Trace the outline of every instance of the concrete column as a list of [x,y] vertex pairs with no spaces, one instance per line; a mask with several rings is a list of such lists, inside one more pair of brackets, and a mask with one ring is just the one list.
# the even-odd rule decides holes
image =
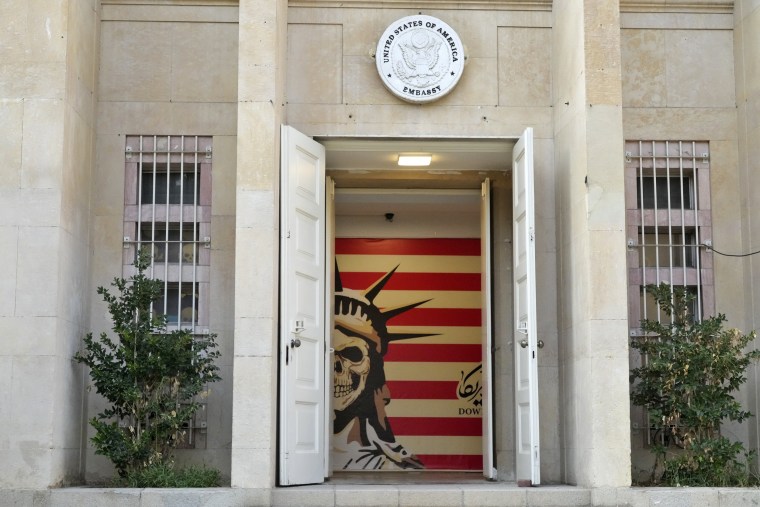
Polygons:
[[[760,174],[757,169],[760,158],[760,146],[756,141],[760,135],[760,44],[760,4],[749,0],[737,0],[734,5],[734,33],[736,94],[738,118],[737,128],[738,140],[738,168],[741,193],[740,199],[742,223],[741,232],[741,252],[757,251],[760,241]],[[744,297],[745,314],[747,318],[745,330],[760,328],[760,316],[756,311],[760,295],[760,260],[755,256],[749,256],[744,261],[744,278],[746,282]],[[746,407],[756,415],[760,406],[760,392],[758,385],[760,374],[758,365],[751,367],[747,388],[749,400]],[[756,417],[750,421],[749,436],[750,448],[760,449],[760,420]]]
[[626,268],[623,161],[623,142],[619,2],[607,0],[567,0],[553,5],[553,78],[554,120],[559,280],[561,368],[563,434],[565,481],[587,487],[625,486],[630,484],[630,461]]
[[0,350],[0,487],[44,488],[74,481],[81,475],[83,369],[72,360],[88,322],[89,182],[93,158],[94,114],[99,2],[95,0],[12,0],[3,2],[0,11],[6,29],[0,32],[0,52],[3,56],[3,69],[0,73],[0,152],[5,156],[0,171],[0,328],[3,332],[3,346]]
[[287,2],[283,0],[240,0],[239,21],[239,53],[235,280],[235,320],[233,372],[233,404],[231,482],[233,487],[266,488],[275,484],[276,447],[277,357],[276,351],[279,242],[278,223],[279,135],[283,112],[283,83],[287,24],[286,20]]

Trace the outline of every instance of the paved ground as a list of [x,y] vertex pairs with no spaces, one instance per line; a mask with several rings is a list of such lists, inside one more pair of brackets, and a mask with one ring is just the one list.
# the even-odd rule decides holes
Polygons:
[[385,485],[330,484],[286,488],[262,489],[215,488],[207,489],[138,489],[68,488],[45,490],[0,490],[0,507],[12,506],[35,507],[88,507],[102,506],[131,507],[242,507],[267,506],[322,507],[420,507],[431,506],[440,507],[489,506],[512,507],[570,507],[583,506],[606,507],[737,507],[760,506],[760,489],[706,488],[624,488],[590,489],[567,486],[544,486],[533,488],[519,488],[513,484],[484,482],[477,484],[423,484]]

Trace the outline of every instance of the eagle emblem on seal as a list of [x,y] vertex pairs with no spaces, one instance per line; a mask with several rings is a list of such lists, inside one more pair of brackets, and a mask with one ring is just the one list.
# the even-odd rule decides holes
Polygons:
[[434,83],[442,77],[442,73],[438,68],[442,41],[438,38],[432,36],[425,29],[419,29],[412,32],[399,42],[398,46],[402,55],[402,61],[398,61],[396,65],[396,71],[401,79],[419,86],[426,86]]

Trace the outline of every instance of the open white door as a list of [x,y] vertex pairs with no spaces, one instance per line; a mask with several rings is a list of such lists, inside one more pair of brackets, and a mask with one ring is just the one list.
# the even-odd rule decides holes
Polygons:
[[483,475],[488,479],[496,479],[493,451],[493,379],[492,350],[492,325],[491,245],[491,223],[490,180],[486,179],[482,184],[481,195],[481,283],[482,305],[482,382],[483,388],[482,423]]
[[515,146],[513,153],[513,273],[514,323],[513,336],[515,361],[516,443],[516,474],[518,485],[540,485],[539,427],[538,408],[537,342],[536,288],[535,275],[535,231],[533,165],[533,128],[527,128]]
[[325,398],[324,394],[326,337],[325,308],[325,150],[321,145],[290,127],[283,126],[281,132],[281,196],[280,313],[279,352],[280,356],[279,459],[279,485],[293,485],[323,482],[325,475]]

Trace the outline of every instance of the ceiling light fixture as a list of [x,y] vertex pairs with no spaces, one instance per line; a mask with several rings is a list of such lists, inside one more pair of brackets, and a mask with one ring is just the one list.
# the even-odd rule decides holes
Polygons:
[[398,166],[414,166],[418,167],[425,166],[429,166],[432,159],[432,155],[428,154],[400,154],[398,157]]

